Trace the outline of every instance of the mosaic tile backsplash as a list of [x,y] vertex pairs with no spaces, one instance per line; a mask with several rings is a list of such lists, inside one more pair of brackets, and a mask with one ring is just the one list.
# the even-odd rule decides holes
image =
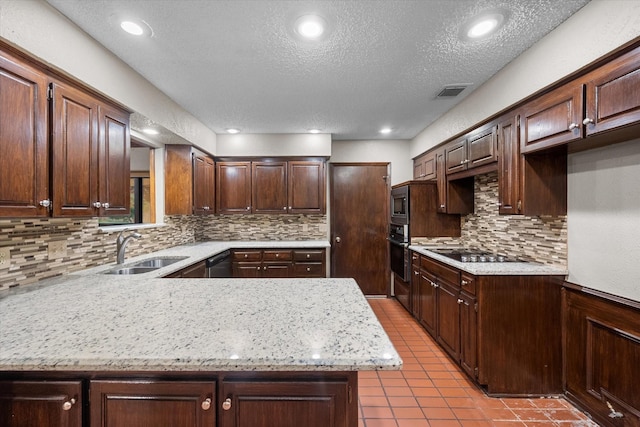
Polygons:
[[[10,252],[10,261],[7,268],[0,266],[0,292],[14,286],[23,286],[35,283],[40,280],[116,261],[116,233],[98,227],[98,218],[66,219],[44,219],[0,219],[0,249],[8,248]],[[165,226],[137,230],[143,237],[139,239],[132,239],[127,246],[127,258],[191,242],[207,240],[321,240],[327,238],[327,220],[325,215],[230,215],[226,216],[165,216]],[[56,244],[62,247],[57,251],[52,249]]]
[[461,237],[457,239],[436,238],[438,239],[418,238],[411,239],[413,244],[424,244],[443,243],[477,248],[483,250],[513,257],[526,261],[533,261],[563,267],[567,267],[567,216],[548,216],[499,215],[498,198],[498,179],[497,172],[475,176],[474,200],[475,212],[462,218],[462,230]]

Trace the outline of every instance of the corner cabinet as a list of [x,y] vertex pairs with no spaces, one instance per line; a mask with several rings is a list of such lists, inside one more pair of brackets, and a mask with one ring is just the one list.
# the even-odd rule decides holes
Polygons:
[[215,212],[214,206],[215,176],[215,164],[213,158],[187,145],[166,145],[165,150],[165,213],[169,215],[211,214]]
[[273,214],[322,214],[326,212],[325,180],[325,164],[324,160],[258,159],[247,161],[217,161],[216,166],[216,212],[220,214],[264,213]]
[[13,114],[3,114],[0,123],[0,217],[79,217],[129,215],[130,199],[130,145],[129,112],[107,102],[90,91],[70,82],[57,79],[26,59],[0,51],[0,103]]

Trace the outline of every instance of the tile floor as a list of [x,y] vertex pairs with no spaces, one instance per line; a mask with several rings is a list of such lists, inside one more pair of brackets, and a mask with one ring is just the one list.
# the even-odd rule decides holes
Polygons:
[[495,426],[509,427],[542,426],[598,426],[563,398],[489,398],[467,378],[436,343],[395,299],[369,299],[370,304],[387,332],[404,362],[403,369],[399,371],[367,371],[359,373],[359,427],[449,427],[462,426],[466,427]]

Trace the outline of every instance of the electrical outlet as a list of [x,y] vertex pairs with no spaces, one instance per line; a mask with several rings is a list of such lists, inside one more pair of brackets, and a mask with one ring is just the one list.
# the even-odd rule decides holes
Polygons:
[[52,259],[64,257],[67,255],[67,241],[53,241],[48,243],[48,255],[49,259]]
[[10,265],[10,248],[8,247],[3,247],[1,248],[0,249],[0,268],[8,268]]

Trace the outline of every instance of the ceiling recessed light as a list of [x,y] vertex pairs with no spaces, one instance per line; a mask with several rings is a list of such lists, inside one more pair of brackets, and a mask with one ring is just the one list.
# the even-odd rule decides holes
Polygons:
[[387,127],[380,129],[379,133],[380,132],[382,134],[388,134],[392,132],[392,128],[388,127]]
[[294,28],[296,33],[302,37],[306,39],[312,40],[316,40],[320,38],[325,32],[326,25],[326,21],[322,17],[315,15],[305,15],[300,17],[295,21]]
[[150,26],[146,22],[139,20],[123,20],[120,24],[121,29],[128,33],[132,35],[139,36],[152,36],[153,32]]
[[506,12],[498,11],[497,12],[485,13],[471,20],[463,27],[462,36],[467,39],[475,40],[484,38],[494,33],[504,24]]
[[309,129],[308,132],[312,134],[317,134],[321,132],[321,130],[319,129]]
[[156,130],[151,128],[146,128],[142,130],[145,134],[152,135],[158,135],[159,133],[160,132]]
[[240,130],[235,128],[227,128],[226,131],[227,133],[232,134],[236,134],[240,132]]

